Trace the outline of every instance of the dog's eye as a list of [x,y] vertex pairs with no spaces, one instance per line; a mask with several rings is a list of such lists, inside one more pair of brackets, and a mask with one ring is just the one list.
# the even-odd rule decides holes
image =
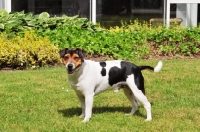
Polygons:
[[70,58],[68,56],[63,56],[65,57],[62,59],[67,60]]
[[78,60],[80,58],[78,57],[74,57],[74,60]]

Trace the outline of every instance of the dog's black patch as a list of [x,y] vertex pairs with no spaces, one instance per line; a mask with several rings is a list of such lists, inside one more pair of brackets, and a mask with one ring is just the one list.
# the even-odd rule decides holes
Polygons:
[[102,76],[106,76],[106,71],[105,66],[106,68],[106,62],[100,62],[100,65],[102,68],[101,74]]
[[102,68],[101,74],[102,76],[106,76],[106,69],[104,68]]
[[115,66],[111,68],[108,74],[109,75],[108,82],[109,80],[109,85],[111,85],[111,86],[119,82],[124,81],[126,80],[127,76],[124,75],[124,73],[126,69],[115,67],[117,66]]
[[106,62],[100,62],[100,66],[105,67],[106,67]]
[[111,86],[117,83],[124,81],[126,81],[127,77],[132,74],[134,75],[134,79],[135,83],[138,88],[139,89],[144,93],[145,93],[144,88],[144,79],[142,75],[141,71],[138,66],[135,65],[129,62],[123,61],[121,63],[121,68],[115,66],[111,68],[108,74],[109,74],[109,85],[111,85]]
[[66,48],[65,48],[59,51],[59,53],[61,58],[63,58],[65,54],[66,54],[68,49]]

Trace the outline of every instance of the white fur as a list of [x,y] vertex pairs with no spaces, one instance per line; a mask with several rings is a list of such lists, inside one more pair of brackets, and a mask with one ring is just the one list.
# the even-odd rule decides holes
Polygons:
[[[117,85],[117,84],[113,85],[113,87],[110,86],[108,80],[108,73],[110,69],[114,66],[121,67],[120,62],[122,62],[118,60],[112,61],[106,61],[106,76],[102,76],[101,73],[102,68],[99,63],[100,62],[96,62],[88,60],[84,60],[84,62],[80,69],[76,71],[72,74],[68,74],[69,81],[72,87],[76,93],[80,101],[82,109],[82,113],[79,117],[84,118],[83,122],[88,122],[92,115],[92,109],[94,97],[94,95],[98,94],[108,89],[113,89],[118,90]],[[138,107],[138,103],[136,99],[137,99],[143,104],[145,109],[147,113],[147,117],[146,120],[149,121],[152,119],[151,112],[151,105],[144,94],[143,94],[141,90],[139,90],[135,84],[134,79],[134,75],[132,74],[130,75],[129,75],[126,81],[121,83],[128,85],[130,89],[126,88],[123,89],[125,94],[131,103],[133,107],[130,113],[130,115],[132,115],[137,111]],[[155,68],[154,67],[154,72],[158,72],[161,68],[162,64],[161,60]]]
[[159,61],[157,65],[154,69],[154,72],[159,72],[161,70],[163,63],[162,65],[162,61]]

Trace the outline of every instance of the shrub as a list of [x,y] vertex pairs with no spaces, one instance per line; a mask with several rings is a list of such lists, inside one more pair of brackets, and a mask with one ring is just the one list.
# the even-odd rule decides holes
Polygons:
[[150,47],[147,42],[145,35],[141,32],[135,30],[131,30],[127,31],[121,30],[117,32],[113,32],[109,30],[97,30],[85,28],[79,26],[67,25],[69,26],[65,26],[59,27],[53,31],[48,33],[48,35],[51,41],[52,42],[57,44],[59,48],[70,47],[77,47],[85,49],[89,54],[107,55],[108,56],[120,59],[137,58],[144,56],[149,53]]
[[[119,59],[147,58],[151,57],[153,55],[167,55],[174,56],[178,55],[181,56],[197,54],[200,50],[200,27],[191,27],[185,28],[176,24],[172,28],[160,27],[162,26],[157,27],[153,26],[147,22],[140,22],[137,20],[128,24],[122,21],[122,27],[113,27],[109,29],[104,29],[99,26],[94,24],[90,22],[85,18],[78,18],[78,16],[68,17],[64,15],[60,17],[50,17],[48,13],[44,12],[38,15],[34,15],[31,13],[24,14],[24,12],[9,13],[4,10],[0,11],[0,31],[7,33],[8,38],[15,37],[19,42],[20,36],[25,38],[24,32],[28,29],[34,30],[37,36],[42,36],[39,38],[44,38],[48,37],[51,44],[57,45],[59,49],[66,47],[77,47],[85,49],[89,54],[94,55],[94,54],[103,55]],[[36,63],[42,65],[49,62],[42,61],[38,61],[39,54],[46,54],[41,51],[37,51],[38,54],[36,58],[32,57],[33,55],[30,58],[35,61],[30,61],[30,60],[26,63],[22,61],[22,65],[31,65]],[[10,46],[10,41],[6,43]],[[36,46],[33,46],[33,50]],[[29,52],[33,54],[32,51]],[[10,60],[9,58],[6,59]]]
[[1,10],[0,13],[0,32],[4,32],[8,33],[9,37],[13,37],[17,35],[23,36],[25,31],[28,30],[35,30],[39,36],[46,36],[49,32],[54,31],[56,32],[56,28],[65,26],[68,27],[68,26],[81,27],[89,29],[89,30],[92,29],[98,30],[97,26],[96,26],[87,20],[87,18],[78,18],[78,16],[69,17],[65,15],[63,15],[59,17],[56,16],[52,17],[46,12],[44,12],[38,15],[34,15],[30,12],[25,14],[24,11],[18,12],[13,12],[9,13],[5,10]]
[[169,28],[161,28],[161,30],[156,29],[156,28],[152,31],[149,41],[155,43],[155,46],[158,47],[158,51],[165,55],[173,55],[171,56],[178,55],[190,55],[198,53],[200,50],[200,31],[199,27],[195,27],[185,28],[181,26],[175,26],[177,27]]
[[11,39],[7,39],[7,34],[5,33],[1,33],[0,36],[0,66],[1,68],[6,66],[13,67],[13,68],[20,67],[24,68],[27,66],[41,66],[53,64],[57,63],[59,59],[58,52],[58,48],[50,43],[49,39],[46,37],[37,37],[35,33],[31,31],[27,31],[24,33],[24,37],[17,36]]
[[[149,26],[149,24],[145,22],[140,24],[137,20],[135,21],[129,25],[125,24],[123,24],[121,28],[118,27],[109,29],[111,32],[118,33],[122,31],[130,33],[129,34],[129,35],[123,37],[127,37],[129,36],[133,38],[132,41],[137,41],[136,47],[139,47],[141,43],[142,44],[147,46],[145,50],[139,51],[142,57],[148,58],[152,55],[151,53],[162,55],[167,55],[174,56],[178,55],[185,56],[192,55],[200,52],[200,27],[188,27],[186,28],[180,25],[174,25],[173,27],[169,28],[158,26],[160,27],[153,27]],[[131,36],[131,32],[135,33],[136,34]],[[150,48],[152,50],[147,50]],[[155,51],[150,51],[153,50]]]
[[141,23],[137,21],[135,21],[128,25],[123,23],[122,27],[113,27],[108,30],[104,29],[105,30],[96,30],[84,28],[81,26],[77,26],[71,25],[59,27],[55,30],[48,33],[49,39],[50,37],[51,42],[58,44],[59,48],[68,47],[77,47],[85,49],[89,54],[107,55],[114,58],[123,59],[144,58],[148,58],[154,55],[168,55],[172,56],[181,55],[190,55],[198,53],[200,48],[200,42],[199,40],[200,36],[200,32],[199,27],[195,27],[185,28],[181,26],[176,25],[171,28],[161,27],[153,27],[149,26],[147,22]]

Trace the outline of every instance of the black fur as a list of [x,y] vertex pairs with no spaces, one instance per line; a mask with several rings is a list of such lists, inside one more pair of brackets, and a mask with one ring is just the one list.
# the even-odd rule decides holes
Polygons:
[[109,74],[109,83],[111,86],[120,82],[126,81],[127,77],[132,74],[134,74],[134,79],[136,80],[133,80],[138,88],[139,89],[145,94],[144,85],[144,79],[142,75],[140,67],[137,66],[129,62],[123,61],[121,63],[121,68],[119,68],[115,66],[111,68],[108,74]]
[[83,61],[84,61],[83,58],[85,57],[86,53],[84,50],[78,48],[72,49],[65,48],[59,51],[59,53],[61,58],[63,58],[65,54],[71,54],[69,55],[78,54],[79,56],[82,60]]
[[106,62],[100,62],[100,66],[102,67],[101,75],[104,76],[106,76],[106,69],[103,67],[106,67]]
[[67,53],[68,49],[69,48],[65,48],[59,51],[60,57],[61,58],[63,58],[66,53]]

